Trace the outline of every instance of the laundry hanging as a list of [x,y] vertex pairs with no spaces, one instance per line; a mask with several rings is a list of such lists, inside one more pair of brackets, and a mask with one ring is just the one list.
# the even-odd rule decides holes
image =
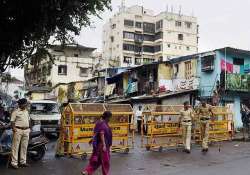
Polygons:
[[228,73],[233,73],[233,64],[225,61],[224,59],[221,59],[221,69],[222,71],[226,71]]

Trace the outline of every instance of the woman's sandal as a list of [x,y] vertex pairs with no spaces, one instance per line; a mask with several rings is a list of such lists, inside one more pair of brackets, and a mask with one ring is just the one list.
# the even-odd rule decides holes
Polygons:
[[85,171],[83,171],[82,170],[81,175],[87,175],[89,174]]

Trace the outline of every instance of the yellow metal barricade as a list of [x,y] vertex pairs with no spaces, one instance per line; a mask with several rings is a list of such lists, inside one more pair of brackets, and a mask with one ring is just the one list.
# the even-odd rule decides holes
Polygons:
[[134,133],[130,134],[129,127],[130,129],[130,121],[133,121],[133,113],[132,109],[130,105],[120,105],[89,103],[82,104],[80,103],[70,103],[64,110],[62,115],[61,126],[61,131],[57,148],[57,154],[62,155],[69,155],[67,156],[80,155],[84,160],[88,154],[92,152],[92,147],[89,143],[93,136],[93,131],[96,121],[100,118],[104,111],[109,110],[113,114],[111,119],[110,126],[112,130],[113,136],[113,142],[112,151],[121,151],[128,152],[130,147],[134,145]]
[[88,104],[74,103],[70,103],[65,109],[62,116],[61,128],[60,139],[60,144],[59,148],[64,155],[68,155],[70,156],[77,155],[81,155],[84,159],[88,156],[86,155],[92,152],[92,148],[89,144],[89,142],[93,136],[93,129],[96,121],[98,120],[105,110],[104,105],[102,104],[94,104],[86,103]]
[[134,118],[133,111],[131,105],[127,104],[105,104],[105,109],[112,112],[112,117],[110,123],[111,129],[112,127],[113,140],[112,151],[117,152],[121,152],[121,151],[126,153],[129,152],[129,148],[132,148],[134,145],[134,130],[132,129],[130,133],[130,128],[134,127],[133,126],[133,122]]
[[149,105],[151,106],[146,106],[143,112],[142,126],[141,135],[142,133],[141,142],[142,147],[144,147],[148,150],[153,149],[159,149],[160,152],[164,147],[177,147],[182,144],[182,136],[181,132],[179,128],[179,124],[180,110],[184,108],[183,107],[182,105],[178,106],[164,105]]
[[231,111],[229,111],[229,108],[225,107],[217,107],[217,106],[212,108],[213,113],[215,118],[214,120],[210,122],[209,141],[212,142],[224,141],[228,140],[232,140],[233,132],[233,115]]
[[[209,124],[209,142],[218,142],[223,141],[232,140],[233,135],[234,131],[233,120],[233,115],[229,108],[225,107],[213,106],[212,109],[214,115],[212,116]],[[201,143],[200,125],[199,115],[195,115],[197,116],[195,132],[195,136],[196,142]]]

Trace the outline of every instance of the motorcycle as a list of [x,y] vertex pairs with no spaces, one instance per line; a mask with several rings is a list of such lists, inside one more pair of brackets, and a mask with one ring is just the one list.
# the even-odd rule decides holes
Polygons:
[[[27,151],[27,157],[34,161],[38,161],[42,159],[44,157],[46,150],[46,144],[50,141],[41,133],[43,132],[37,131],[32,131],[31,133],[30,131],[30,136]],[[4,149],[0,151],[0,156],[4,156],[11,155],[11,150],[9,149]],[[1,129],[5,128],[3,129],[9,129],[6,127],[4,127]]]
[[30,137],[29,143],[28,146],[27,155],[28,153],[28,158],[31,158],[31,160],[36,161],[37,161],[41,160],[44,156],[47,148],[46,149],[46,145],[49,141],[41,132],[37,131],[38,132],[31,132]]

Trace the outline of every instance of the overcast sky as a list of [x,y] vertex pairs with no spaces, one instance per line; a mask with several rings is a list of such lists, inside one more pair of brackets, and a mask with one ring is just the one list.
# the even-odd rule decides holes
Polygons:
[[[178,12],[181,5],[182,14],[190,15],[192,14],[198,18],[198,23],[200,27],[199,34],[200,38],[199,43],[199,51],[204,51],[211,50],[217,48],[228,46],[244,49],[250,49],[250,21],[249,23],[250,11],[249,9],[250,5],[250,0],[179,0],[126,0],[125,3],[126,6],[137,5],[135,4],[142,5],[146,8],[151,9],[157,14],[162,11],[166,10],[167,5],[169,8],[173,6],[175,12]],[[95,47],[101,50],[102,38],[102,26],[112,15],[118,11],[118,7],[122,0],[112,0],[112,5],[113,11],[107,11],[101,14],[102,20],[95,17],[92,18],[94,28],[92,27],[83,29],[80,36],[75,39],[81,44],[92,47]],[[15,70],[11,73],[21,79],[23,72],[19,70]]]

